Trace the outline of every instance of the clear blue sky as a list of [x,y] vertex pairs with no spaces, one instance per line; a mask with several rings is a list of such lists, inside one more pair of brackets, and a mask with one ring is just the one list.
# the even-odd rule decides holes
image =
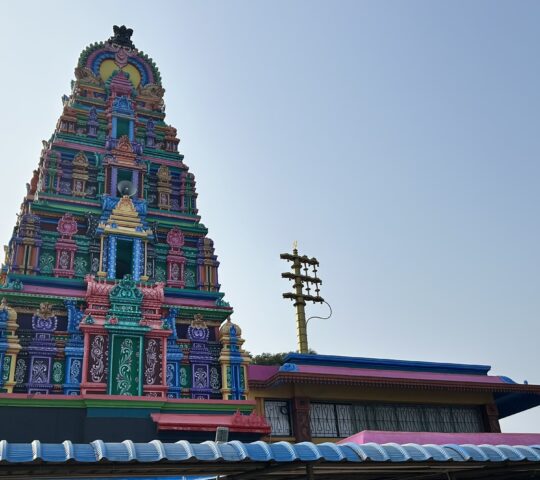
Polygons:
[[[179,129],[181,151],[197,179],[200,212],[219,253],[222,289],[233,306],[251,352],[295,350],[294,307],[280,297],[290,286],[279,274],[288,267],[278,259],[298,239],[301,252],[320,259],[324,296],[335,308],[332,320],[309,323],[310,344],[318,353],[486,364],[520,382],[539,383],[540,295],[539,85],[540,3],[529,1],[377,1],[159,2],[5,2],[0,21],[2,179],[0,240],[7,243],[26,184],[37,165],[42,139],[49,139],[61,111],[61,94],[68,94],[78,55],[87,44],[109,38],[113,23],[134,27],[133,43],[152,57],[162,72],[169,122]],[[502,422],[506,431],[540,431],[540,408]],[[309,312],[325,314],[318,306]]]

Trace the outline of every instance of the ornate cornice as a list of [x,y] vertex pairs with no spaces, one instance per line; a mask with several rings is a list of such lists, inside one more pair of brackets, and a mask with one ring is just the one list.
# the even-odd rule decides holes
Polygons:
[[278,372],[266,380],[249,380],[250,389],[260,389],[277,387],[282,384],[301,384],[332,385],[353,386],[358,387],[395,388],[410,390],[431,390],[469,392],[515,392],[540,394],[540,385],[527,385],[504,383],[464,382],[455,381],[404,379],[400,378],[362,377],[354,377],[342,375],[333,375],[323,374]]

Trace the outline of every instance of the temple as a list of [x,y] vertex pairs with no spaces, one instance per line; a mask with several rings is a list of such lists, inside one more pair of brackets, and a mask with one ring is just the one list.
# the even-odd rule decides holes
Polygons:
[[[92,442],[206,440],[214,438],[217,427],[228,427],[230,439],[320,443],[349,438],[380,438],[370,431],[407,434],[406,441],[421,442],[418,432],[455,435],[500,434],[499,419],[540,404],[540,386],[520,385],[505,377],[489,375],[487,366],[373,359],[291,353],[281,365],[251,365],[240,327],[230,319],[233,312],[220,289],[217,254],[198,213],[195,177],[179,152],[177,130],[165,122],[164,90],[156,64],[132,43],[132,29],[115,26],[113,37],[86,47],[79,58],[70,96],[63,96],[63,110],[50,140],[44,142],[38,167],[32,172],[0,274],[0,420],[3,440],[14,442]],[[287,258],[319,265],[297,253]],[[319,283],[319,278],[300,275],[299,263],[296,276]],[[304,324],[301,349],[308,349]],[[322,301],[318,295],[301,297]],[[287,295],[298,302],[297,293]]]
[[195,179],[178,150],[177,130],[165,122],[164,92],[159,71],[153,61],[131,42],[132,29],[117,26],[111,39],[90,45],[80,55],[70,96],[63,96],[63,110],[50,141],[44,142],[39,163],[28,185],[13,233],[6,250],[1,273],[0,344],[0,391],[6,394],[123,396],[171,399],[246,401],[248,392],[246,368],[249,361],[230,322],[225,321],[233,312],[220,291],[217,255],[198,213]]

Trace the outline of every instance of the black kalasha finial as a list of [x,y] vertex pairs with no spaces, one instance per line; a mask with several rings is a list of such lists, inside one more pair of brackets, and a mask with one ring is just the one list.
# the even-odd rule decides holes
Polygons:
[[114,25],[113,28],[114,36],[110,37],[108,41],[110,43],[114,43],[121,46],[130,48],[134,49],[135,47],[131,40],[131,36],[133,33],[133,29],[128,28],[124,25],[120,26]]

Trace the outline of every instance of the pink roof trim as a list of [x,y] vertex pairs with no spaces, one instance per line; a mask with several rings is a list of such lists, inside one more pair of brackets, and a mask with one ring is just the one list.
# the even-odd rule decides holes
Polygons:
[[248,366],[248,376],[249,380],[254,380],[263,381],[268,379],[272,376],[279,371],[279,366],[253,365]]
[[495,445],[540,445],[540,433],[450,433],[428,432],[406,432],[372,431],[366,430],[338,442],[338,444],[343,444],[349,442],[360,444],[372,442],[381,444],[390,443],[406,444],[407,443],[444,445],[445,444],[469,444],[480,445],[484,444]]

